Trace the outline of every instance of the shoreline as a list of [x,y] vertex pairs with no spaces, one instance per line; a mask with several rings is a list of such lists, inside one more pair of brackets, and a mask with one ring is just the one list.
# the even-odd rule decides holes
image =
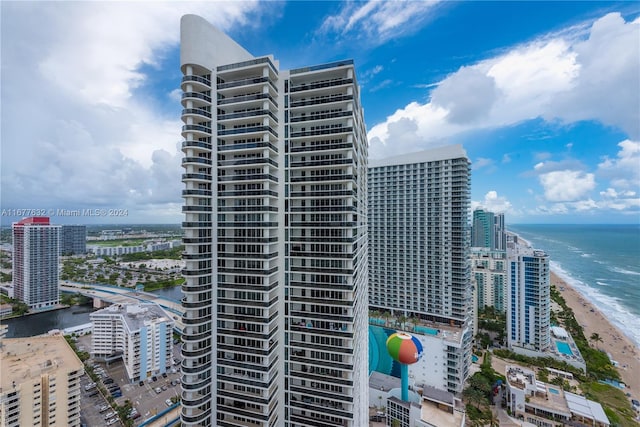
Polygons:
[[[577,322],[582,326],[585,336],[592,347],[605,351],[614,360],[618,363],[617,368],[623,381],[627,386],[623,393],[631,393],[634,399],[640,399],[640,352],[640,348],[614,324],[593,304],[584,296],[552,270],[550,276],[551,285],[555,287],[565,300],[566,304],[572,309]],[[597,333],[603,341],[594,343],[588,340],[593,333]]]

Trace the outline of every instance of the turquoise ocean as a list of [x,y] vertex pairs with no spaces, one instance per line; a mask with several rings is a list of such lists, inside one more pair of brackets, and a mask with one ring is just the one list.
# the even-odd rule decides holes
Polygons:
[[544,251],[550,256],[551,270],[572,286],[599,309],[615,325],[640,348],[640,224],[623,225],[527,225],[507,225],[508,230],[517,234],[532,244],[534,248]]

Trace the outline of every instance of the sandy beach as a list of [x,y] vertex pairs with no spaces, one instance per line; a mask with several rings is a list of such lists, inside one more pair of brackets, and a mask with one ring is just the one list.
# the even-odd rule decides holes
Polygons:
[[[587,339],[594,333],[598,334],[603,342],[591,343],[591,345],[603,350],[610,354],[613,359],[618,362],[618,368],[623,382],[629,387],[624,391],[632,394],[633,398],[640,400],[640,349],[616,327],[610,323],[606,317],[591,303],[572,287],[552,272],[551,277],[551,284],[558,289],[568,305],[574,312],[575,318],[584,329],[584,334]],[[633,328],[638,325],[628,325]]]

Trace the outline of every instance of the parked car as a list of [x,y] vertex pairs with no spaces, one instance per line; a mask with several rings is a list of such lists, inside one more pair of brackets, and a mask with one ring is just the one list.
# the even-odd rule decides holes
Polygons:
[[165,402],[167,406],[172,406],[173,404],[173,403],[170,399],[166,399]]
[[144,386],[144,381],[140,381],[139,384],[139,386],[142,386],[140,387]]
[[118,423],[118,418],[116,417],[117,418],[112,418],[107,421],[106,425],[109,426],[107,425],[112,425],[116,423],[117,421]]
[[167,378],[167,373],[163,373],[162,376],[163,378]]
[[103,405],[99,408],[99,412],[102,413],[106,411],[111,407],[107,405]]
[[115,412],[112,411],[108,412],[108,413],[104,415],[104,419],[106,420],[111,418],[115,416],[116,415],[118,415]]

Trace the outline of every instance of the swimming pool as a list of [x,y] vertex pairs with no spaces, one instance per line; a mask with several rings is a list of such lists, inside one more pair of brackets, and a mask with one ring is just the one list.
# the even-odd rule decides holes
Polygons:
[[433,335],[438,335],[439,331],[439,330],[431,328],[420,326],[416,326],[415,329],[416,332],[424,334]]
[[549,392],[553,394],[558,395],[559,393],[560,392],[556,389],[552,388],[548,388]]
[[573,354],[570,347],[567,343],[559,341],[556,341],[556,346],[558,350],[560,353],[568,356],[572,356]]

